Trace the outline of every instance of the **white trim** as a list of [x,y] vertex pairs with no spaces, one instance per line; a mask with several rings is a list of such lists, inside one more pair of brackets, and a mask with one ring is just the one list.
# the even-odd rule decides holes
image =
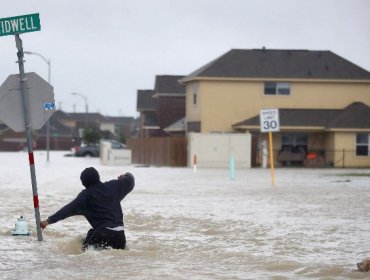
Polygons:
[[159,97],[184,97],[187,95],[184,93],[156,93],[152,96],[156,98]]

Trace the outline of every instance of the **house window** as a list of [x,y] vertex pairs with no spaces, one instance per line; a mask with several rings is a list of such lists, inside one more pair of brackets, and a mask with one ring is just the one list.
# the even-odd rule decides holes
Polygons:
[[358,133],[356,136],[356,156],[369,156],[370,154],[369,150],[370,142],[370,134],[364,133]]
[[193,104],[196,105],[197,103],[198,89],[199,85],[198,82],[194,82],[192,85],[193,97]]
[[264,85],[264,94],[267,95],[290,95],[290,83],[286,82],[265,82]]

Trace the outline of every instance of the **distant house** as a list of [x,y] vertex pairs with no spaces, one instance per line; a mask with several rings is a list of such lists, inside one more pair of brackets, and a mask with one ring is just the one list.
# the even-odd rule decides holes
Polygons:
[[[161,129],[168,132],[170,135],[173,130],[178,135],[180,126],[175,124],[180,121],[185,117],[185,85],[180,84],[179,80],[184,76],[172,75],[157,75],[155,81],[155,87],[153,96],[156,100],[156,109],[158,117],[158,123]],[[181,132],[185,135],[185,128]]]
[[140,114],[140,137],[146,137],[176,135],[185,135],[184,116],[185,118],[185,87],[178,82],[184,76],[172,75],[157,75],[155,81],[154,90],[137,90],[137,110]]
[[[135,134],[136,124],[134,117],[105,117],[98,113],[68,113],[57,109],[49,119],[49,148],[52,150],[68,150],[73,147],[80,144],[83,136],[83,132],[85,128],[96,128],[106,133],[103,137],[115,138],[121,142]],[[25,134],[24,132],[16,133],[11,130],[3,124],[0,124],[0,150],[17,150],[24,149],[27,145]],[[33,131],[34,148],[45,149],[47,146],[47,122],[41,129]]]
[[[274,144],[275,158],[279,164],[289,164],[296,161],[309,166],[327,165],[336,166],[370,166],[370,125],[369,121],[370,117],[370,73],[345,59],[329,51],[293,50],[272,50],[264,49],[234,49],[181,79],[186,88],[186,128],[188,132],[227,132],[248,131],[253,134],[253,150],[257,151],[267,135],[259,132],[259,110],[273,108],[280,109],[280,115],[282,120],[280,132],[274,134]],[[259,153],[254,153],[253,163],[258,165],[260,161]]]
[[114,138],[120,141],[124,141],[135,133],[136,126],[135,119],[132,117],[104,116],[99,113],[66,113],[61,120],[65,125],[74,127],[75,129],[74,137],[82,138],[84,129],[87,128],[96,128],[105,133],[102,137],[110,138]]
[[[25,147],[27,147],[27,142],[25,133],[15,133],[4,124],[0,122],[0,151],[17,151],[21,150]],[[35,141],[34,143],[34,147],[36,145]]]
[[159,129],[158,120],[156,109],[156,99],[153,98],[154,90],[137,90],[137,110],[140,114],[139,119],[139,137],[148,137],[155,136],[159,133]]
[[134,118],[132,117],[113,117],[107,116],[101,121],[100,126],[100,130],[105,131],[109,131],[116,136],[116,138],[120,141],[125,142],[126,139],[134,135],[135,133],[136,127],[136,123]]
[[[49,118],[49,145],[50,149],[55,150],[68,150],[75,145],[72,140],[77,137],[78,133],[75,127],[75,121],[71,119],[69,115],[62,111],[58,110]],[[25,132],[16,133],[4,125],[3,126],[4,130],[0,131],[0,150],[5,151],[10,151],[21,150],[27,148],[27,142]],[[34,148],[41,149],[45,149],[47,144],[47,122],[42,128],[33,132]]]
[[68,113],[70,119],[74,120],[76,126],[82,128],[89,127],[93,127],[100,128],[100,124],[105,120],[105,117],[99,113]]

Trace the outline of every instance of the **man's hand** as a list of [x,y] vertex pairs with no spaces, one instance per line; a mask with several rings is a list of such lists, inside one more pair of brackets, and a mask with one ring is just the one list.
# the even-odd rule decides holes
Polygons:
[[133,177],[133,175],[129,172],[127,172],[119,176],[118,177],[119,181],[121,179],[123,179],[127,176],[129,176]]
[[131,173],[130,172],[126,172],[126,173],[119,175],[118,177],[119,181],[120,179],[124,179],[126,177],[124,176],[131,175]]
[[49,223],[48,222],[47,220],[43,220],[45,221],[41,221],[40,224],[41,229],[45,229]]

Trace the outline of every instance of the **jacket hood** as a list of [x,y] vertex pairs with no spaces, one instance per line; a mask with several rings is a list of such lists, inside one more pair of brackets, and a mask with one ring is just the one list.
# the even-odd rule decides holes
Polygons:
[[87,168],[81,173],[80,179],[82,183],[85,188],[89,188],[89,187],[94,185],[98,183],[100,183],[100,177],[98,172],[95,168],[91,167]]

